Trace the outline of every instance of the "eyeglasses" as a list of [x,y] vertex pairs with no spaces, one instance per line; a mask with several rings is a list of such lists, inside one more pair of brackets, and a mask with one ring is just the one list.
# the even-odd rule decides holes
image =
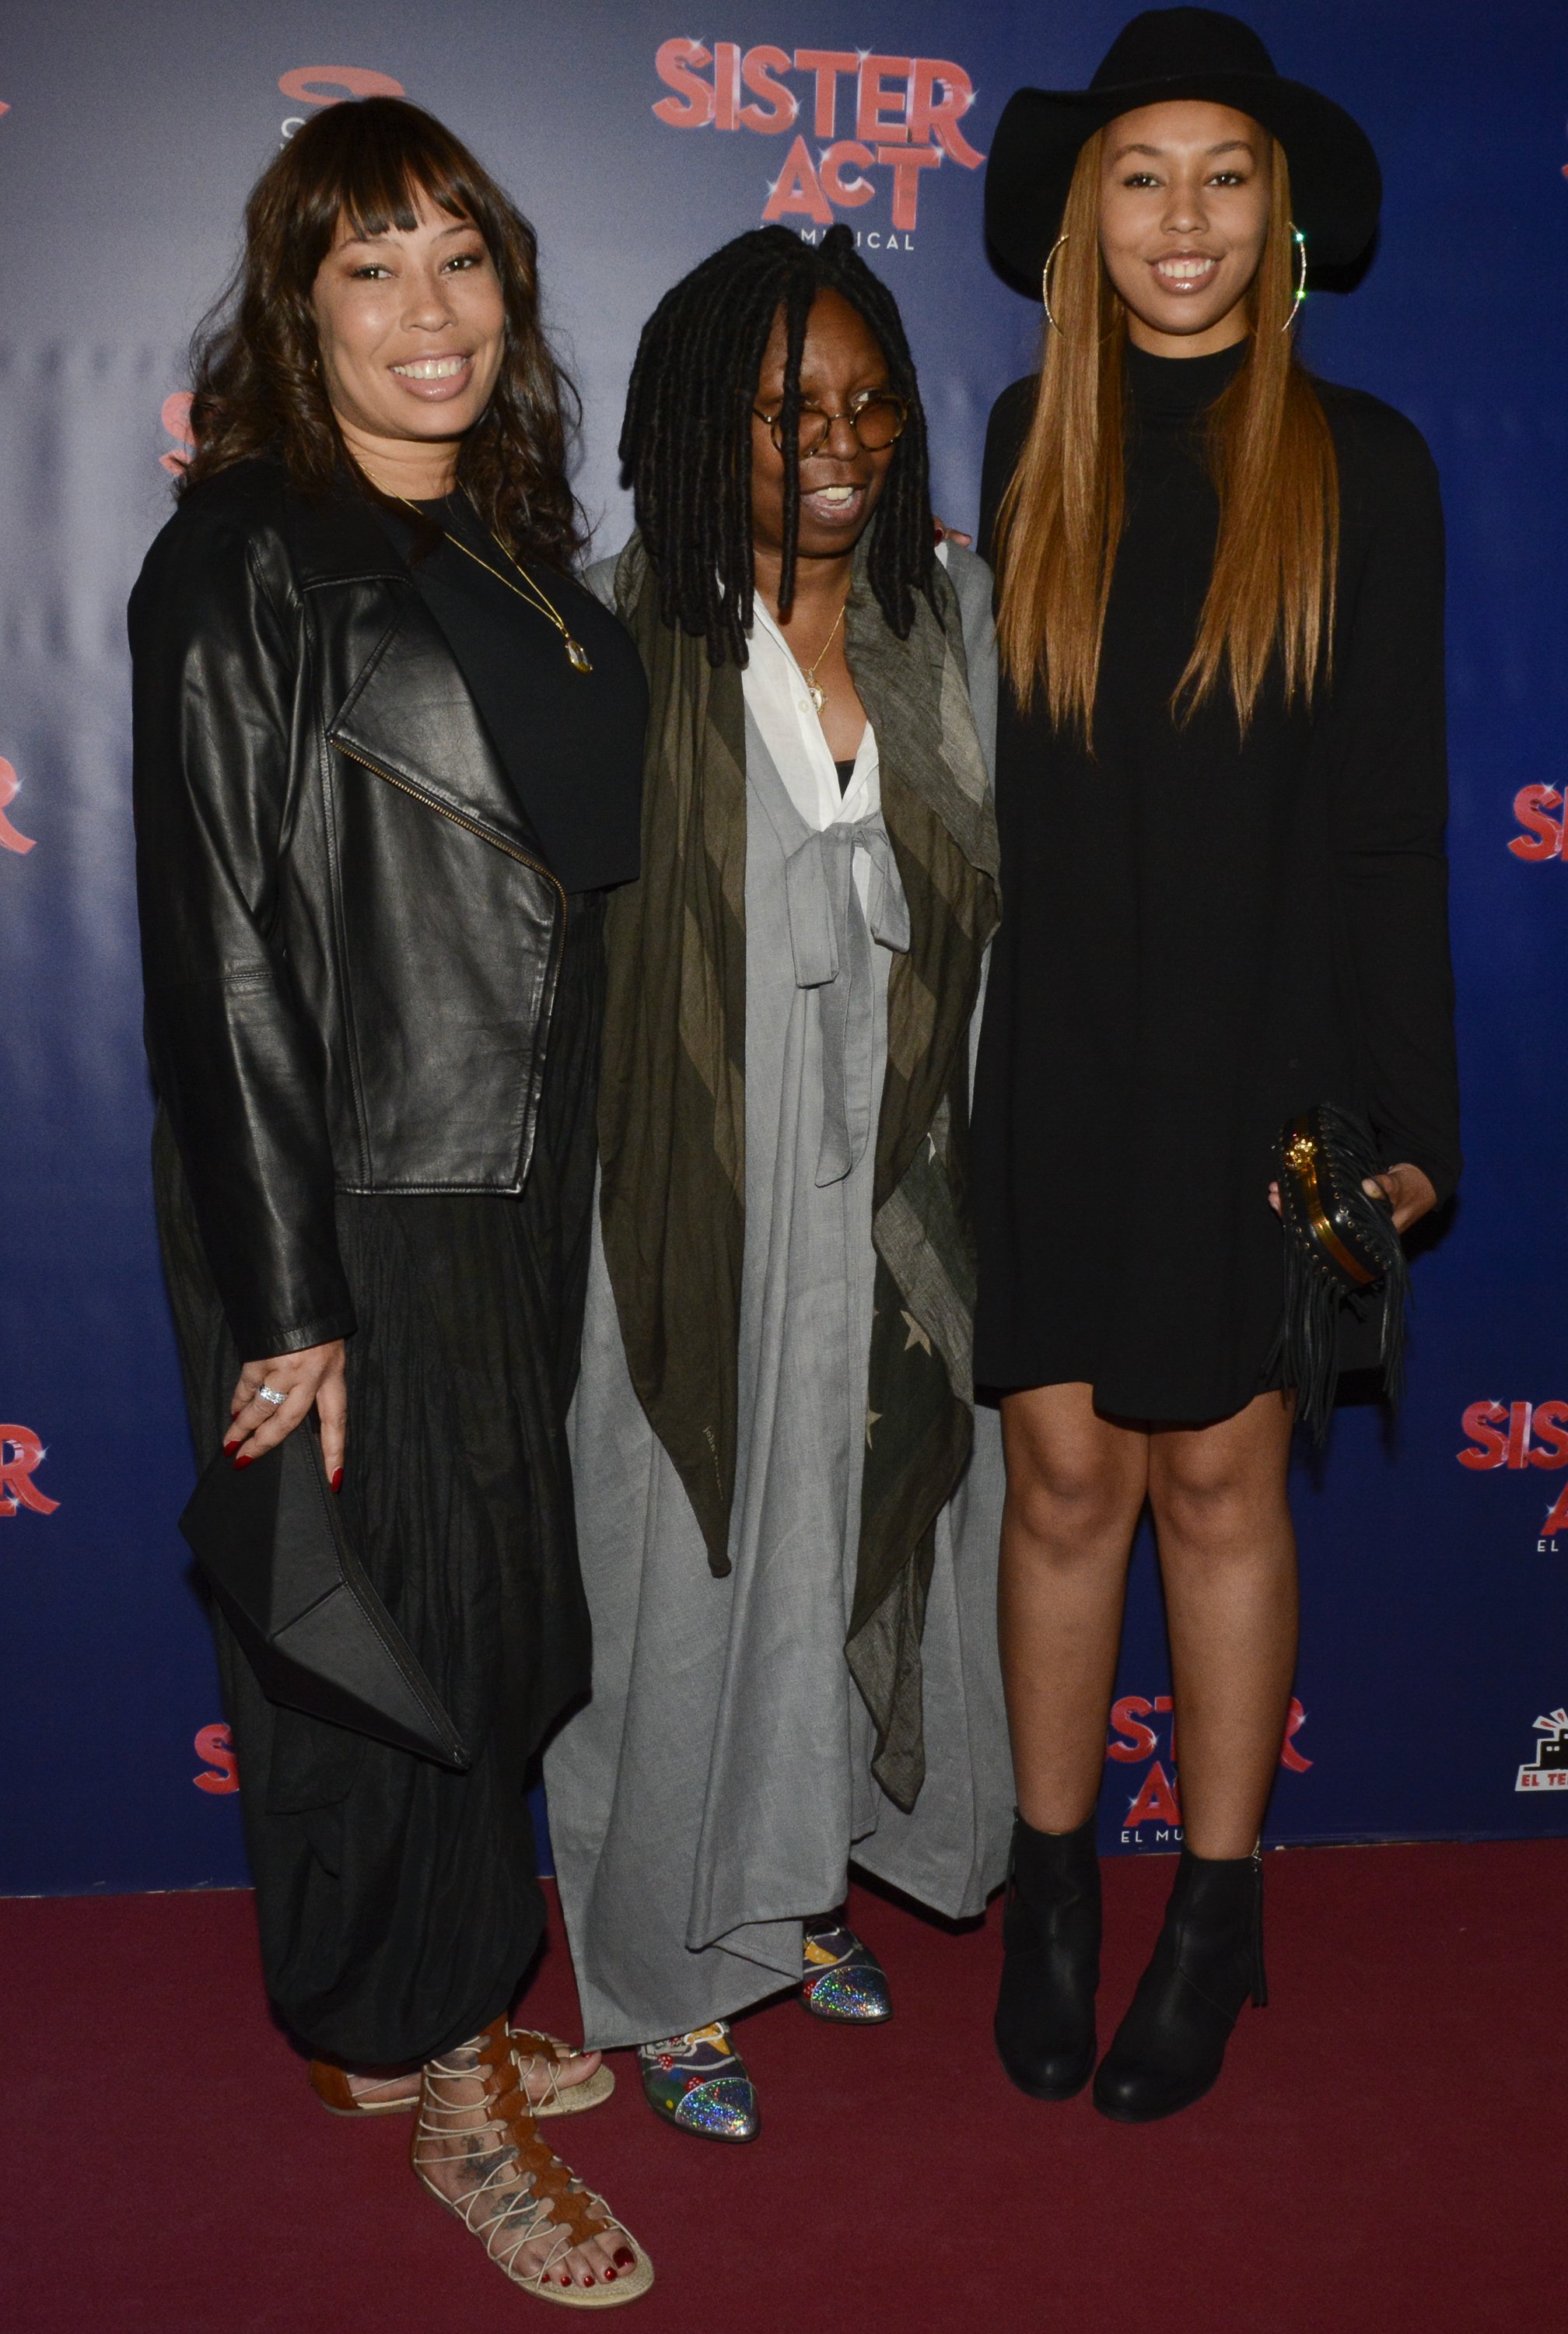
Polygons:
[[[869,392],[854,400],[846,413],[832,413],[814,404],[803,404],[798,410],[798,454],[803,460],[816,453],[827,441],[836,420],[848,420],[861,447],[866,451],[883,451],[894,443],[907,425],[909,411],[905,400],[890,392]],[[774,446],[781,454],[785,450],[782,429],[782,410],[771,414],[754,407],[755,417],[767,424]]]

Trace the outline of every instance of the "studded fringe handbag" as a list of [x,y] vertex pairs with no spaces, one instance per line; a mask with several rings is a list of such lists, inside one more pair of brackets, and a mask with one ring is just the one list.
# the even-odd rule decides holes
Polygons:
[[1286,1123],[1275,1143],[1275,1164],[1283,1216],[1285,1252],[1284,1315],[1275,1359],[1283,1362],[1283,1382],[1297,1389],[1299,1420],[1321,1444],[1332,1413],[1339,1376],[1338,1336],[1342,1307],[1351,1298],[1375,1304],[1380,1313],[1380,1363],[1386,1394],[1396,1401],[1402,1388],[1408,1267],[1389,1201],[1365,1192],[1362,1182],[1381,1171],[1369,1126],[1360,1114],[1323,1104]]

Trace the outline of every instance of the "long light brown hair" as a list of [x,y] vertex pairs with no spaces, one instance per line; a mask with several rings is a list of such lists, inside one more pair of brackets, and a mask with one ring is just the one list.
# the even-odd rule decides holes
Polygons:
[[[1283,149],[1261,131],[1270,167],[1270,218],[1261,262],[1246,297],[1252,336],[1248,354],[1208,415],[1207,454],[1221,514],[1213,571],[1189,660],[1172,697],[1172,718],[1184,720],[1227,678],[1240,728],[1246,733],[1272,661],[1278,655],[1286,700],[1309,704],[1328,670],[1333,623],[1339,516],[1337,467],[1324,410],[1284,326],[1294,303],[1294,270],[1288,171]],[[1103,130],[1090,138],[1078,160],[1061,225],[1066,239],[1051,271],[1050,302],[1059,330],[1050,331],[1031,429],[999,514],[996,547],[1001,579],[998,628],[1004,670],[1025,709],[1043,681],[1052,724],[1092,738],[1105,617],[1125,513],[1122,357],[1127,313],[1108,275],[1098,245]]]
[[401,99],[374,97],[332,106],[307,121],[263,172],[246,206],[245,247],[234,281],[195,341],[191,424],[196,450],[183,481],[189,487],[240,461],[268,454],[282,459],[299,491],[320,497],[341,477],[374,495],[347,457],[322,381],[312,294],[317,273],[344,220],[356,236],[415,227],[417,197],[477,228],[501,282],[505,343],[500,372],[486,409],[461,441],[457,475],[484,520],[508,545],[564,566],[581,546],[578,509],[565,476],[569,425],[577,417],[575,393],[553,359],[540,323],[534,231],[470,151],[436,118]]

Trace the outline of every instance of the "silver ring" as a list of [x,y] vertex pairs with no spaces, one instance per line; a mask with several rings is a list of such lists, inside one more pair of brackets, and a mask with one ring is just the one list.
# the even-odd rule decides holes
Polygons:
[[287,1399],[285,1393],[264,1384],[257,1390],[256,1398],[274,1408],[281,1407]]

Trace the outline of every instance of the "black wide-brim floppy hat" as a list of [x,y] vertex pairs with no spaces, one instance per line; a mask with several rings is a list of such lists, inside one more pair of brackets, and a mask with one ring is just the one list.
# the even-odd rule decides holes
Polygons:
[[1008,100],[994,135],[986,175],[986,236],[996,255],[1018,276],[1035,284],[1055,241],[1080,150],[1092,134],[1122,114],[1159,102],[1197,98],[1247,114],[1281,142],[1289,167],[1293,218],[1305,238],[1308,263],[1343,266],[1361,256],[1376,231],[1381,194],[1381,174],[1370,140],[1348,112],[1319,92],[1279,74],[1263,41],[1250,26],[1226,12],[1187,6],[1147,11],[1131,19],[1116,38],[1085,91],[1019,90]]

